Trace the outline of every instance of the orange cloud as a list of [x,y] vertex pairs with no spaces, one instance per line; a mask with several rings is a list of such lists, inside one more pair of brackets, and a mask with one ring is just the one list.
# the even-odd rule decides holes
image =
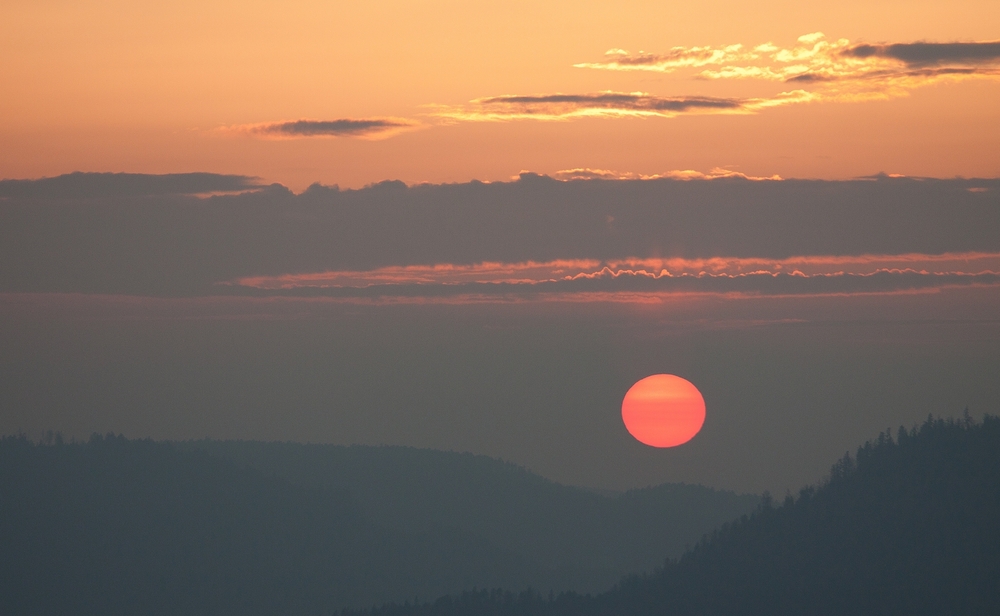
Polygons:
[[348,302],[409,303],[492,303],[553,301],[586,303],[594,301],[627,303],[663,301],[670,298],[696,296],[725,298],[776,297],[842,297],[923,293],[937,293],[947,289],[964,288],[1000,288],[1000,272],[964,273],[930,273],[911,270],[878,270],[869,274],[820,274],[752,272],[740,274],[672,274],[641,271],[613,271],[607,268],[598,272],[581,274],[564,279],[533,282],[475,282],[448,284],[382,284],[360,287],[316,286],[312,283],[302,287],[271,289],[234,288],[231,295],[327,298]]
[[366,271],[334,271],[266,277],[251,277],[239,279],[235,284],[263,289],[289,289],[303,287],[346,287],[363,288],[383,284],[436,284],[443,285],[473,282],[478,283],[488,282],[493,283],[528,284],[564,277],[570,277],[599,268],[602,262],[595,260],[558,260],[542,263],[533,262],[511,263],[486,262],[472,265],[439,264],[435,265],[392,266]]
[[607,59],[603,62],[574,64],[578,68],[591,68],[613,70],[629,70],[663,72],[672,72],[680,68],[699,67],[736,62],[755,56],[744,51],[742,45],[736,44],[720,48],[704,47],[675,47],[662,55],[642,52],[633,55],[622,49],[610,49],[605,54]]
[[706,259],[687,259],[677,258],[655,259],[624,259],[607,262],[611,270],[626,270],[661,272],[665,271],[674,274],[721,274],[734,275],[748,273],[798,273],[806,275],[830,275],[841,274],[866,275],[882,271],[901,271],[906,270],[928,274],[974,274],[1000,271],[1000,253],[965,252],[933,255],[916,253],[893,255],[839,255],[797,256],[781,259],[715,257]]

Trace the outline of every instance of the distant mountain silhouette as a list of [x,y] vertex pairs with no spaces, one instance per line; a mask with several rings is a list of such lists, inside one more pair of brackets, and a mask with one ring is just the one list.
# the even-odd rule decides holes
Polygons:
[[185,444],[307,487],[330,489],[347,494],[368,519],[388,528],[420,532],[455,530],[476,536],[559,573],[557,588],[596,591],[607,589],[626,574],[651,569],[680,554],[718,526],[753,510],[759,502],[759,496],[736,494],[695,485],[669,484],[626,492],[613,498],[583,489],[557,484],[517,466],[484,456],[404,447],[341,446],[229,441],[198,441]]
[[0,441],[0,614],[311,614],[349,605],[370,605],[390,598],[430,597],[484,584],[525,586],[546,579],[545,571],[473,537],[454,533],[404,533],[378,527],[357,510],[344,493],[303,488],[197,451],[184,451],[170,444],[97,437],[85,444],[38,446],[13,437]]
[[516,615],[523,616],[700,615],[831,615],[1000,614],[1000,418],[987,416],[982,422],[929,420],[913,432],[901,429],[894,440],[888,432],[838,462],[820,488],[804,488],[796,498],[789,494],[779,506],[767,498],[755,513],[723,527],[653,575],[627,577],[611,591],[595,596],[567,593],[547,598],[536,592],[473,591],[423,604],[390,605],[364,612],[343,612],[341,616],[467,616]]
[[[693,486],[664,486],[609,498],[549,482],[515,466],[480,456],[409,449],[203,442],[176,444],[96,436],[86,443],[35,444],[20,436],[0,440],[0,614],[312,614],[393,601],[429,598],[479,587],[592,588],[627,568],[683,541],[653,529],[660,517],[692,543],[720,519],[752,508],[756,499]],[[652,543],[666,548],[640,545],[643,528]],[[633,530],[614,529],[631,523]]]

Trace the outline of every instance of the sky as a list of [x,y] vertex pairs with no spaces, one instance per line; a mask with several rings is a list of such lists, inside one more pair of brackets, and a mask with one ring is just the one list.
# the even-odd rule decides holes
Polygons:
[[[8,0],[0,9],[0,433],[56,431],[83,439],[93,431],[159,438],[246,438],[431,447],[499,456],[564,483],[620,490],[674,480],[777,495],[821,478],[834,460],[880,431],[939,415],[996,413],[1000,400],[1000,32],[1000,4],[987,2],[746,3],[562,3],[81,2]],[[706,427],[687,445],[663,451],[636,443],[621,424],[620,401],[632,383],[653,373],[673,373],[695,382],[707,401]]]
[[[717,168],[758,176],[843,179],[881,172],[940,177],[998,175],[996,144],[1000,132],[996,46],[962,56],[953,53],[842,55],[857,46],[997,41],[1000,9],[995,2],[851,1],[830,5],[796,2],[716,2],[710,8],[681,2],[371,2],[82,2],[6,0],[0,7],[0,79],[6,93],[0,102],[0,178],[32,178],[76,171],[163,173],[205,171],[256,176],[300,190],[315,182],[356,188],[390,178],[412,183],[506,180],[524,170],[547,174],[585,168],[645,175],[691,170],[708,173]],[[591,97],[608,93],[645,95],[635,102],[574,104],[510,103],[510,97]],[[657,102],[708,99],[728,100],[730,106],[655,110]]]

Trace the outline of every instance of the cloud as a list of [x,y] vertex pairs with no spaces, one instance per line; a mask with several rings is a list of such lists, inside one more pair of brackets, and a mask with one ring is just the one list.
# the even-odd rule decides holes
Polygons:
[[[1000,253],[1000,180],[928,179],[879,177],[845,181],[794,180],[754,181],[729,173],[713,177],[709,174],[670,173],[661,179],[559,180],[529,173],[509,182],[426,185],[383,184],[357,190],[315,189],[296,195],[278,186],[196,200],[182,195],[94,198],[91,193],[62,192],[39,197],[53,179],[21,181],[17,195],[0,200],[0,292],[66,292],[174,296],[193,296],[235,292],[232,282],[249,278],[274,280],[287,276],[361,281],[373,271],[383,276],[449,277],[459,283],[554,279],[550,264],[588,262],[577,274],[603,269],[698,274],[801,271],[806,274],[871,273],[875,268],[974,273],[999,270],[1000,266],[971,255]],[[788,261],[807,257],[861,259],[857,264]],[[895,260],[866,264],[858,255],[896,255]],[[928,258],[902,259],[906,255],[947,255],[948,264]],[[489,277],[471,266],[497,264]],[[590,177],[612,173],[590,171]]]
[[704,109],[715,110],[730,110],[742,107],[742,102],[736,99],[700,97],[681,97],[665,98],[642,93],[628,93],[604,92],[596,94],[567,95],[563,94],[525,96],[521,95],[509,95],[480,99],[475,102],[486,107],[492,106],[505,107],[519,107],[526,113],[531,113],[533,109],[564,105],[576,108],[630,110],[660,112],[679,112]]
[[[821,31],[800,36],[795,46],[784,49],[769,42],[750,47],[742,45],[675,47],[664,53],[631,53],[622,49],[609,49],[602,61],[573,64],[577,68],[622,71],[647,71],[670,73],[683,69],[697,71],[694,76],[707,80],[752,79],[792,84],[797,88],[763,97],[660,96],[644,92],[615,92],[511,94],[477,98],[464,105],[428,105],[430,115],[440,120],[480,122],[520,120],[557,121],[589,117],[673,117],[683,114],[751,114],[770,107],[821,101],[860,101],[904,95],[909,89],[937,81],[1000,77],[1000,41],[952,43],[853,43],[845,38],[830,42]],[[273,139],[291,139],[321,137],[343,137],[383,139],[420,126],[418,122],[400,117],[322,120],[304,119],[223,127],[217,130]]]
[[722,178],[738,178],[756,181],[771,180],[782,180],[780,176],[776,175],[767,177],[751,176],[738,172],[721,168],[714,168],[707,173],[691,170],[673,170],[658,174],[652,174],[646,175],[633,172],[622,172],[610,170],[583,168],[575,168],[575,169],[561,170],[552,174],[551,178],[563,181],[586,180],[648,180],[665,179],[688,180],[708,180]]
[[[941,67],[943,68],[927,68],[901,71],[897,70],[870,71],[853,74],[837,74],[829,72],[810,72],[788,77],[786,81],[798,83],[811,82],[821,83],[854,80],[863,80],[889,82],[891,81],[898,82],[905,80],[916,81],[928,81],[943,77],[982,76],[1000,74],[992,70],[972,68]],[[923,85],[918,82],[910,85]],[[824,98],[832,98],[828,96]]]
[[994,78],[1000,76],[1000,41],[940,43],[923,42],[907,43],[853,43],[846,39],[828,41],[823,33],[818,32],[800,36],[797,45],[783,49],[769,42],[749,48],[739,44],[720,47],[676,47],[665,54],[631,53],[618,49],[609,51],[604,61],[576,64],[574,67],[618,71],[653,71],[671,73],[681,69],[702,69],[693,76],[708,80],[752,79],[790,83],[815,89],[807,100],[848,101],[904,95],[910,89],[945,79]]
[[[780,79],[781,74],[768,66],[746,66],[750,63],[768,59],[783,63],[800,62],[824,53],[830,44],[824,41],[822,33],[813,33],[799,38],[799,42],[805,44],[791,49],[782,49],[769,43],[750,48],[737,44],[715,48],[709,47],[675,47],[665,54],[643,53],[631,54],[621,49],[608,50],[605,61],[573,64],[577,68],[622,71],[647,71],[671,73],[681,68],[702,68],[710,66],[725,66],[724,72],[735,71],[732,76]],[[701,76],[714,75],[714,72],[703,72]]]
[[414,121],[398,118],[370,118],[362,119],[311,120],[304,119],[289,121],[243,125],[229,127],[223,130],[240,132],[262,137],[284,139],[319,137],[385,138],[419,126]]
[[681,97],[662,97],[643,92],[607,92],[576,94],[506,95],[477,99],[462,107],[438,106],[434,116],[461,121],[499,121],[528,119],[543,121],[559,121],[587,117],[673,117],[683,114],[745,114],[769,107],[806,102],[813,96],[804,90],[790,91],[768,98],[726,98],[695,96]]
[[55,177],[38,179],[10,179],[0,180],[0,199],[83,199],[169,195],[199,195],[238,192],[263,188],[258,178],[239,175],[225,175],[209,173],[189,173],[156,175],[123,173],[93,173],[76,172]]
[[[508,279],[431,282],[406,276],[395,279],[380,278],[378,282],[362,285],[353,284],[341,285],[332,276],[325,279],[314,276],[306,278],[282,277],[280,285],[269,285],[259,279],[248,279],[232,289],[233,294],[240,294],[240,287],[257,295],[324,297],[347,299],[367,299],[388,298],[416,300],[464,298],[476,302],[489,301],[532,300],[645,302],[656,296],[685,295],[756,296],[816,296],[890,294],[917,292],[933,292],[956,287],[1000,287],[1000,272],[965,273],[959,272],[930,273],[907,269],[881,269],[865,274],[842,273],[806,274],[799,272],[770,272],[673,274],[667,271],[617,270],[606,267],[600,270],[541,280],[512,280]],[[487,264],[486,271],[498,264]]]
[[781,259],[771,259],[751,257],[714,257],[706,259],[666,258],[625,259],[608,261],[606,266],[613,270],[638,270],[658,272],[667,271],[673,274],[727,274],[731,275],[755,272],[780,273],[796,272],[808,275],[826,275],[845,274],[866,275],[880,271],[901,270],[913,270],[921,273],[944,274],[954,273],[969,274],[1000,271],[1000,252],[967,252],[935,254],[912,253],[888,255],[884,254],[838,255],[798,255]]
[[472,101],[474,108],[468,111],[460,111],[447,117],[456,117],[467,120],[516,119],[529,119],[547,120],[592,116],[632,116],[647,117],[651,116],[670,117],[683,113],[738,113],[746,111],[743,100],[728,98],[686,97],[659,97],[640,92],[627,93],[613,92],[588,94],[512,95],[496,96]]
[[[548,262],[484,263],[469,265],[395,266],[366,271],[342,271],[241,278],[230,286],[247,288],[266,293],[316,295],[346,298],[437,298],[474,297],[478,301],[516,296],[537,299],[539,295],[578,296],[575,301],[648,301],[648,295],[680,294],[807,295],[891,293],[934,290],[968,285],[1000,286],[1000,253],[969,253],[940,255],[907,254],[903,255],[799,256],[781,260],[731,258],[693,259],[628,259],[603,263],[595,260],[564,260]],[[616,300],[612,297],[616,292],[624,295]]]
[[592,68],[614,70],[634,70],[664,72],[672,72],[679,68],[704,66],[735,62],[748,57],[741,44],[737,44],[720,48],[704,47],[675,47],[664,54],[656,54],[640,52],[633,55],[622,49],[612,49],[605,53],[606,58],[605,62],[574,64],[575,68]]
[[925,66],[947,64],[972,65],[994,64],[1000,61],[1000,41],[982,42],[932,43],[928,42],[885,44],[862,44],[854,45],[842,51],[843,55],[854,58],[888,58],[901,61],[910,66]]

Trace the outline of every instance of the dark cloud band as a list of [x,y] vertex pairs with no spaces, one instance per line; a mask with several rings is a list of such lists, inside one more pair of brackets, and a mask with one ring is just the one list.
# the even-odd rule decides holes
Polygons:
[[873,71],[858,74],[838,75],[827,75],[815,73],[806,73],[786,79],[789,83],[797,83],[851,81],[884,81],[915,80],[927,81],[942,77],[966,77],[980,75],[996,75],[998,70],[990,67],[926,67],[909,70],[895,70]]
[[661,97],[645,94],[619,93],[600,93],[594,94],[515,95],[501,96],[481,99],[477,102],[485,106],[516,106],[530,109],[539,107],[562,106],[584,109],[616,109],[634,111],[681,112],[701,109],[708,110],[737,110],[744,107],[744,102],[738,99],[703,97]]
[[121,173],[90,173],[76,172],[56,177],[33,180],[0,180],[0,198],[80,199],[169,195],[188,195],[212,193],[238,192],[262,188],[259,179],[247,176],[206,173],[189,173],[156,175]]
[[845,56],[857,58],[882,57],[901,61],[910,66],[925,66],[950,63],[959,64],[988,64],[1000,61],[1000,40],[991,42],[943,43],[929,43],[925,42],[886,44],[861,44],[852,46],[842,52]]
[[[609,260],[658,257],[705,259],[723,256],[782,259],[798,255],[887,255],[977,252],[1000,253],[1000,180],[873,178],[840,182],[789,180],[762,182],[733,177],[688,181],[667,179],[562,181],[528,174],[513,182],[407,186],[397,181],[355,191],[315,186],[297,196],[279,186],[205,199],[179,197],[94,199],[91,192],[69,200],[65,191],[46,200],[38,196],[53,180],[21,181],[19,197],[0,198],[0,292],[65,292],[167,295],[213,295],[227,290],[219,285],[246,277],[447,264],[548,262],[573,259]],[[104,177],[103,194],[120,195],[135,177]],[[220,189],[220,182],[199,187]]]
[[335,120],[300,120],[257,125],[252,128],[252,132],[265,135],[289,137],[302,137],[345,136],[358,137],[379,134],[412,127],[413,123],[405,120],[395,119],[337,119]]

